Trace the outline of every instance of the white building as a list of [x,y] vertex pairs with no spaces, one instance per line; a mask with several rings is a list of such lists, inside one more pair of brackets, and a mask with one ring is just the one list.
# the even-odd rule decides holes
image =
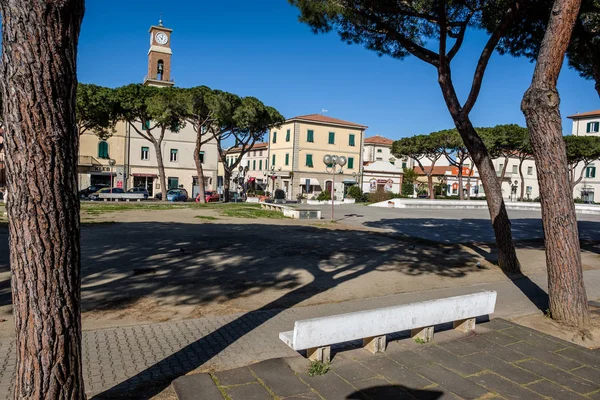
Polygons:
[[[251,150],[250,150],[244,154],[239,165],[247,170],[244,178],[248,188],[252,188],[258,190],[265,190],[268,182],[268,143],[262,142],[258,143],[255,143]],[[227,153],[226,160],[230,165],[237,161],[241,148],[230,148]],[[235,172],[233,177],[236,176]]]
[[397,193],[401,193],[401,189],[403,177],[403,169],[411,166],[409,159],[398,160],[391,152],[393,140],[377,135],[366,139],[365,137],[363,151],[362,188],[362,192],[375,192],[380,188],[388,192]]
[[[576,168],[575,172],[576,180],[582,174],[583,178],[580,183],[575,186],[574,191],[574,197],[587,201],[600,201],[600,194],[595,195],[596,192],[600,193],[600,177],[596,172],[598,166],[600,166],[600,159],[586,166],[582,163]],[[572,130],[572,135],[577,136],[600,136],[600,110],[586,112],[568,116],[573,121]]]

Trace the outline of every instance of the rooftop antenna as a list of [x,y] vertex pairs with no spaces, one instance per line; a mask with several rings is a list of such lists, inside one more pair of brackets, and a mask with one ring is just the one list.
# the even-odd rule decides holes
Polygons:
[[323,108],[322,109],[320,114],[322,115],[326,113],[327,111],[328,113],[328,110]]
[[160,13],[159,26],[163,26],[162,12]]

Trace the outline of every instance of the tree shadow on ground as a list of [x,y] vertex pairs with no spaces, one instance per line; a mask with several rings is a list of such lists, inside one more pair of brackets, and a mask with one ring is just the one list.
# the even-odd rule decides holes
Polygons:
[[[176,298],[179,305],[210,305],[231,299],[243,299],[255,294],[278,289],[287,293],[270,295],[279,297],[219,328],[100,395],[95,398],[149,398],[165,389],[172,380],[199,368],[234,342],[286,309],[375,270],[396,271],[399,277],[428,274],[439,276],[460,278],[470,273],[479,273],[473,268],[475,255],[460,249],[440,258],[440,249],[443,245],[419,246],[372,232],[262,223],[238,225],[223,223],[186,224],[149,222],[91,226],[82,228],[82,286],[83,310],[103,309],[112,310],[123,308],[140,299],[152,296],[163,299]],[[0,270],[8,269],[7,242],[0,241]],[[134,388],[151,388],[140,395]],[[3,304],[9,304],[10,294],[9,290]]]
[[423,390],[413,389],[399,385],[382,385],[359,390],[351,394],[346,397],[347,400],[378,400],[383,399],[406,400],[436,400],[442,397],[444,393],[438,390]]

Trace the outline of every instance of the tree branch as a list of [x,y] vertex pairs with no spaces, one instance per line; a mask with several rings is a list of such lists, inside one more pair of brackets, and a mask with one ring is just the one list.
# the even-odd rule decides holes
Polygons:
[[491,56],[498,43],[515,18],[519,10],[519,3],[515,2],[501,21],[500,23],[489,39],[481,53],[474,75],[470,93],[462,109],[463,115],[468,115],[472,109],[478,97],[481,87],[484,74]]

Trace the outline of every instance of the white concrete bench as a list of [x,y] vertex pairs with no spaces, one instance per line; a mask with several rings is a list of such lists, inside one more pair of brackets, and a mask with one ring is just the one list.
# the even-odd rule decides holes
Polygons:
[[425,342],[432,340],[435,325],[453,322],[454,328],[466,332],[474,329],[476,317],[490,314],[494,312],[497,294],[495,291],[485,291],[471,294],[363,311],[296,321],[293,331],[279,333],[280,339],[294,350],[307,350],[308,359],[326,362],[330,361],[330,345],[359,339],[363,339],[363,346],[373,353],[385,351],[387,334],[408,330],[411,330],[411,337],[419,338]]
[[278,211],[282,212],[284,216],[289,218],[296,219],[321,219],[321,210],[308,209],[302,208],[296,208],[280,204],[268,203],[261,202],[260,204],[262,209]]
[[144,195],[140,193],[112,193],[106,192],[108,193],[100,193],[98,197],[105,201],[118,201],[123,200],[128,202],[131,201],[135,201],[139,202],[145,199]]

